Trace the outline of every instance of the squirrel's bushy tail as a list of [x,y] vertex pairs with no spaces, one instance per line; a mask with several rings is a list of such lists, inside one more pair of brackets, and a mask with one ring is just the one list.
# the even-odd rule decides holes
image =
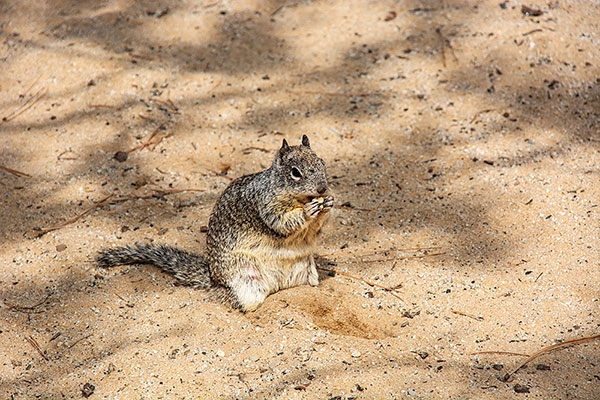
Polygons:
[[209,264],[206,256],[189,252],[167,245],[135,244],[136,245],[101,250],[95,261],[99,266],[106,267],[135,264],[141,263],[154,265],[175,277],[183,285],[206,289],[212,286],[209,269]]

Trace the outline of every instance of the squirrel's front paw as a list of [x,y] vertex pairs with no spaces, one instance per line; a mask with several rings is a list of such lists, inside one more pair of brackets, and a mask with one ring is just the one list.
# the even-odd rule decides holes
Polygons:
[[304,205],[304,210],[307,216],[311,217],[311,218],[316,216],[321,212],[328,212],[332,208],[333,204],[333,196],[327,196],[325,197],[321,197],[315,198],[308,203]]
[[333,206],[334,200],[333,196],[327,196],[324,198],[323,205],[323,209],[327,211],[329,211]]

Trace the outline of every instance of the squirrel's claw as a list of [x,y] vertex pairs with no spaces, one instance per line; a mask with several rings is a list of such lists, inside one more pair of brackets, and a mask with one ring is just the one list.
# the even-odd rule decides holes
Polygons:
[[324,210],[328,210],[332,208],[333,206],[334,200],[333,196],[326,196],[324,199],[323,204],[323,208]]
[[321,203],[316,199],[314,199],[304,205],[304,211],[306,215],[310,218],[314,218],[320,212],[320,208],[323,203]]
[[325,198],[321,197],[313,199],[309,203],[305,204],[304,209],[305,212],[308,217],[313,218],[317,216],[321,212],[328,212],[332,208],[333,204],[333,196],[326,196]]

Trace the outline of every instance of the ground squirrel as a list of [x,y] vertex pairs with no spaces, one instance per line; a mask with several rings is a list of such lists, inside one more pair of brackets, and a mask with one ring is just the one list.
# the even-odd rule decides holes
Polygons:
[[258,173],[240,177],[232,182],[224,191],[216,203],[210,217],[207,238],[207,256],[193,253],[165,245],[138,244],[130,246],[102,250],[96,260],[100,266],[107,267],[118,265],[144,263],[152,264],[173,275],[181,284],[209,290],[218,299],[243,312],[252,311],[259,307],[268,295],[283,289],[304,284],[319,285],[314,255],[317,238],[333,204],[333,197],[329,191],[325,162],[311,150],[308,137],[304,135],[300,146],[289,146],[285,138],[270,168]]

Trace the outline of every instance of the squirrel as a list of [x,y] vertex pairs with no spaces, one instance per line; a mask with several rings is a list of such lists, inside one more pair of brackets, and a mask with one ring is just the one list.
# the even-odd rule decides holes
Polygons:
[[190,252],[166,245],[141,244],[101,250],[96,259],[97,264],[102,267],[111,267],[116,265],[145,263],[155,265],[175,277],[180,284],[208,290],[213,297],[235,309],[245,312],[254,311],[262,304],[267,296],[280,290],[305,284],[317,286],[319,282],[314,256],[317,239],[335,201],[329,189],[325,163],[312,150],[307,136],[303,135],[301,145],[289,146],[285,138],[270,168],[261,172],[240,177],[231,182],[218,199],[210,215],[207,237],[207,254],[203,255]]

